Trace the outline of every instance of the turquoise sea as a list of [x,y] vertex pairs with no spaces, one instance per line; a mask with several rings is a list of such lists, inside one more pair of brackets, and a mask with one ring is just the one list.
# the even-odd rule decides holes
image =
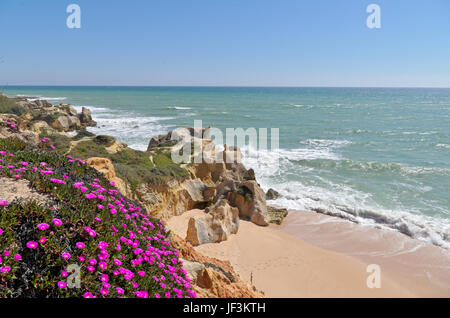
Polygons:
[[[151,137],[182,126],[193,126],[195,119],[202,119],[204,127],[209,126],[220,128],[225,134],[225,128],[280,128],[280,149],[246,153],[244,163],[249,168],[254,168],[259,182],[266,191],[270,186],[280,192],[282,197],[269,203],[293,209],[305,209],[338,216],[363,224],[373,225],[400,231],[408,235],[446,248],[450,248],[450,89],[390,88],[270,88],[192,87],[18,87],[8,86],[0,89],[9,96],[25,95],[48,100],[55,104],[62,102],[90,108],[99,127],[89,129],[95,133],[113,135],[133,148],[145,150]],[[273,162],[277,157],[281,160],[278,169]]]

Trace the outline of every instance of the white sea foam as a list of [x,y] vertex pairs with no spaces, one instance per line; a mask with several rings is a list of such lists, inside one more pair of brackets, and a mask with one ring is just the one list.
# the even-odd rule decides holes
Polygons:
[[[37,96],[33,96],[33,98],[29,98],[26,100],[31,101],[42,100],[46,100],[51,102],[52,101],[60,101],[68,99],[65,97],[53,97]],[[19,97],[26,97],[26,95],[21,95],[23,96],[16,95]]]
[[168,107],[168,109],[183,110],[189,110],[193,108],[189,107],[175,106],[172,106]]
[[[87,127],[88,131],[97,134],[102,134],[115,136],[118,140],[126,143],[131,148],[138,150],[146,150],[150,139],[153,136],[165,133],[174,125],[165,124],[162,122],[173,119],[176,117],[164,116],[159,117],[155,116],[140,116],[131,112],[126,112],[102,107],[84,106],[85,107],[91,110],[92,116],[97,123],[97,127]],[[77,111],[80,112],[83,106],[78,106],[74,106]]]
[[[343,218],[363,225],[380,227],[398,231],[420,240],[446,248],[450,248],[450,220],[426,216],[420,211],[396,209],[387,209],[375,203],[371,194],[341,183],[337,184],[316,175],[318,185],[296,181],[289,181],[289,175],[294,173],[301,177],[302,173],[311,172],[314,168],[294,165],[294,161],[303,160],[326,159],[342,161],[340,156],[332,151],[348,142],[335,142],[324,140],[310,140],[303,143],[313,146],[313,149],[282,149],[275,151],[248,151],[248,147],[244,147],[242,151],[244,155],[243,162],[246,167],[254,168],[258,181],[265,191],[272,187],[282,195],[269,203],[290,209],[303,210],[310,210]],[[407,167],[399,166],[409,173],[424,173],[424,168]],[[431,191],[432,187],[424,186],[417,189],[423,192]],[[275,160],[279,160],[277,165]]]

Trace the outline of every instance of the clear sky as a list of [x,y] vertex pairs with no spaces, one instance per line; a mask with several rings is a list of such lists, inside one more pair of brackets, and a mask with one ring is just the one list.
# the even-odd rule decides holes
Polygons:
[[[216,86],[385,86],[450,87],[450,0],[309,0],[131,0],[125,1],[113,0],[0,0],[0,85],[145,85]],[[81,6],[81,29],[68,29],[66,8],[71,2]],[[381,29],[368,29],[366,7],[373,2],[381,7]]]

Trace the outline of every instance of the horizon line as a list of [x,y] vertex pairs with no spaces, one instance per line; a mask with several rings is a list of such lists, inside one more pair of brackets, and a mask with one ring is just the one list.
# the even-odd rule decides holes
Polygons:
[[48,85],[44,84],[34,85],[10,84],[0,85],[0,90],[6,89],[9,87],[128,87],[151,88],[386,88],[403,88],[432,89],[450,89],[450,86],[382,86],[311,86],[307,85],[303,86],[294,86],[270,85],[266,86],[252,85],[245,85],[241,86],[237,85]]

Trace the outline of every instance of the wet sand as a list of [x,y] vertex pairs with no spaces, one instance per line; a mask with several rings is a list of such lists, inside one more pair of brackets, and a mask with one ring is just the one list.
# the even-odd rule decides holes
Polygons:
[[313,212],[301,211],[289,211],[289,215],[278,229],[292,235],[310,244],[332,251],[350,256],[368,264],[378,264],[381,269],[382,277],[386,274],[393,278],[401,286],[415,295],[422,297],[450,297],[450,251],[412,238],[395,231],[356,224],[346,220]]

